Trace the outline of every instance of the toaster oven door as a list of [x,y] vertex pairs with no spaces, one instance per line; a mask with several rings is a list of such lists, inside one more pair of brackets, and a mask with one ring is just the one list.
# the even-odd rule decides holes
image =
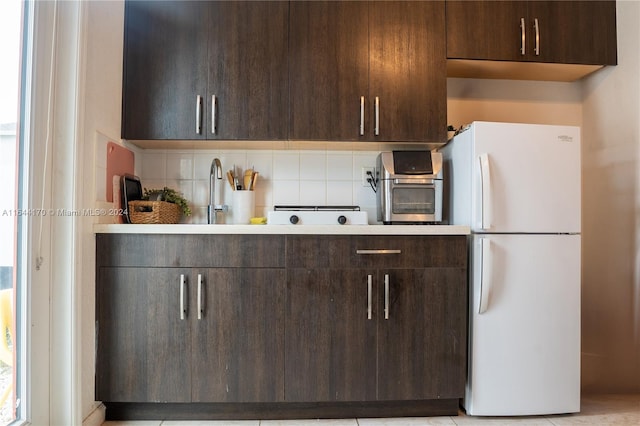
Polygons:
[[442,180],[432,180],[428,183],[397,183],[393,185],[391,197],[391,220],[394,222],[440,222],[442,219]]

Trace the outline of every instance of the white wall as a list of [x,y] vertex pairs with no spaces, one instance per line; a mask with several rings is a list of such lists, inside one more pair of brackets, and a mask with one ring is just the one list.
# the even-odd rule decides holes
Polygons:
[[580,125],[582,119],[581,88],[579,83],[525,81],[449,78],[447,82],[448,103],[447,122],[457,128],[461,125],[477,120],[484,121],[498,121],[540,124],[569,125]]
[[640,158],[640,32],[640,1],[618,1],[617,6],[618,40],[618,66],[609,68],[587,79],[583,87],[583,222],[582,361],[582,384],[586,391],[603,392],[640,391],[640,184],[639,180]]
[[[81,159],[84,179],[83,184],[79,186],[81,208],[92,208],[101,206],[97,192],[98,180],[103,183],[106,172],[103,164],[99,164],[100,159],[106,158],[106,144],[108,140],[119,141],[120,129],[122,77],[122,60],[124,4],[121,0],[113,1],[84,1],[84,82],[82,95],[84,100],[82,144],[84,148]],[[80,236],[83,249],[77,263],[81,279],[77,297],[82,301],[80,316],[82,328],[80,332],[81,343],[80,374],[81,390],[80,394],[82,415],[86,424],[100,424],[102,414],[95,411],[97,405],[94,398],[95,349],[95,239],[92,229],[93,222],[105,219],[98,217],[79,218],[82,222]]]

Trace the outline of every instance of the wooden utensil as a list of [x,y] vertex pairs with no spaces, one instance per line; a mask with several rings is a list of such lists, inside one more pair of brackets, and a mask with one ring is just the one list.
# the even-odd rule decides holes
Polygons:
[[250,186],[250,190],[254,191],[253,190],[255,189],[257,178],[258,180],[258,172],[253,172]]
[[252,178],[253,173],[254,173],[252,169],[249,169],[244,172],[243,183],[243,188],[246,190],[250,190],[250,189]]
[[231,170],[230,170],[226,173],[227,177],[227,178],[232,189],[234,191],[236,190],[234,182],[234,178],[233,174]]

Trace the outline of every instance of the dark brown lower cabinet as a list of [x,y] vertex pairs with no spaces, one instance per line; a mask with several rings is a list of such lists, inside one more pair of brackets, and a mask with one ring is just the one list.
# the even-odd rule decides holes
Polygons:
[[291,269],[287,271],[287,310],[286,339],[285,400],[298,402],[311,401],[367,401],[376,400],[376,322],[367,317],[367,290],[366,271],[346,270]]
[[180,276],[186,274],[189,270],[178,268],[151,268],[103,267],[98,270],[96,298],[97,303],[96,320],[97,333],[96,364],[96,399],[103,401],[134,402],[187,402],[191,400],[191,327],[188,321],[180,319]]
[[[378,275],[379,286],[385,287],[388,281],[388,293],[384,288],[379,291],[388,295],[380,297],[381,310],[378,319],[377,355],[378,359],[378,400],[419,400],[461,398],[464,389],[466,358],[466,297],[467,293],[466,270],[462,268],[426,268],[422,269],[391,269],[381,271]],[[388,309],[385,315],[386,300],[388,300]]]
[[[455,415],[463,393],[466,367],[467,258],[465,236],[425,236],[201,235],[167,235],[97,234],[96,326],[97,330],[96,399],[105,402],[108,420],[137,419],[266,419],[289,418]],[[126,256],[127,248],[136,249],[135,255]]]
[[272,402],[284,400],[284,386],[281,375],[273,373],[284,368],[283,310],[285,279],[283,269],[227,268],[195,270],[183,268],[100,268],[98,284],[98,353],[96,381],[96,399],[107,401],[148,402]]
[[285,274],[283,269],[241,268],[217,268],[198,272],[202,275],[201,296],[201,314],[197,313],[193,331],[192,370],[194,379],[192,383],[192,402],[275,402],[284,400],[284,381],[280,373],[284,368],[284,320]]
[[288,271],[286,340],[285,399],[289,401],[333,401],[416,400],[450,398],[460,398],[464,389],[466,349],[465,337],[466,323],[466,271],[462,269],[433,268],[429,269],[414,269],[365,270],[357,269],[330,270],[298,269]]

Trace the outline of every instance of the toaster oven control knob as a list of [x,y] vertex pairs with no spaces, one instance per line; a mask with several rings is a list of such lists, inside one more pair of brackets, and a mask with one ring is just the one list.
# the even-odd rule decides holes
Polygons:
[[289,219],[290,223],[295,225],[296,224],[299,222],[299,217],[296,215],[291,215]]
[[342,225],[346,224],[347,220],[347,219],[344,215],[340,215],[337,220],[340,225]]

